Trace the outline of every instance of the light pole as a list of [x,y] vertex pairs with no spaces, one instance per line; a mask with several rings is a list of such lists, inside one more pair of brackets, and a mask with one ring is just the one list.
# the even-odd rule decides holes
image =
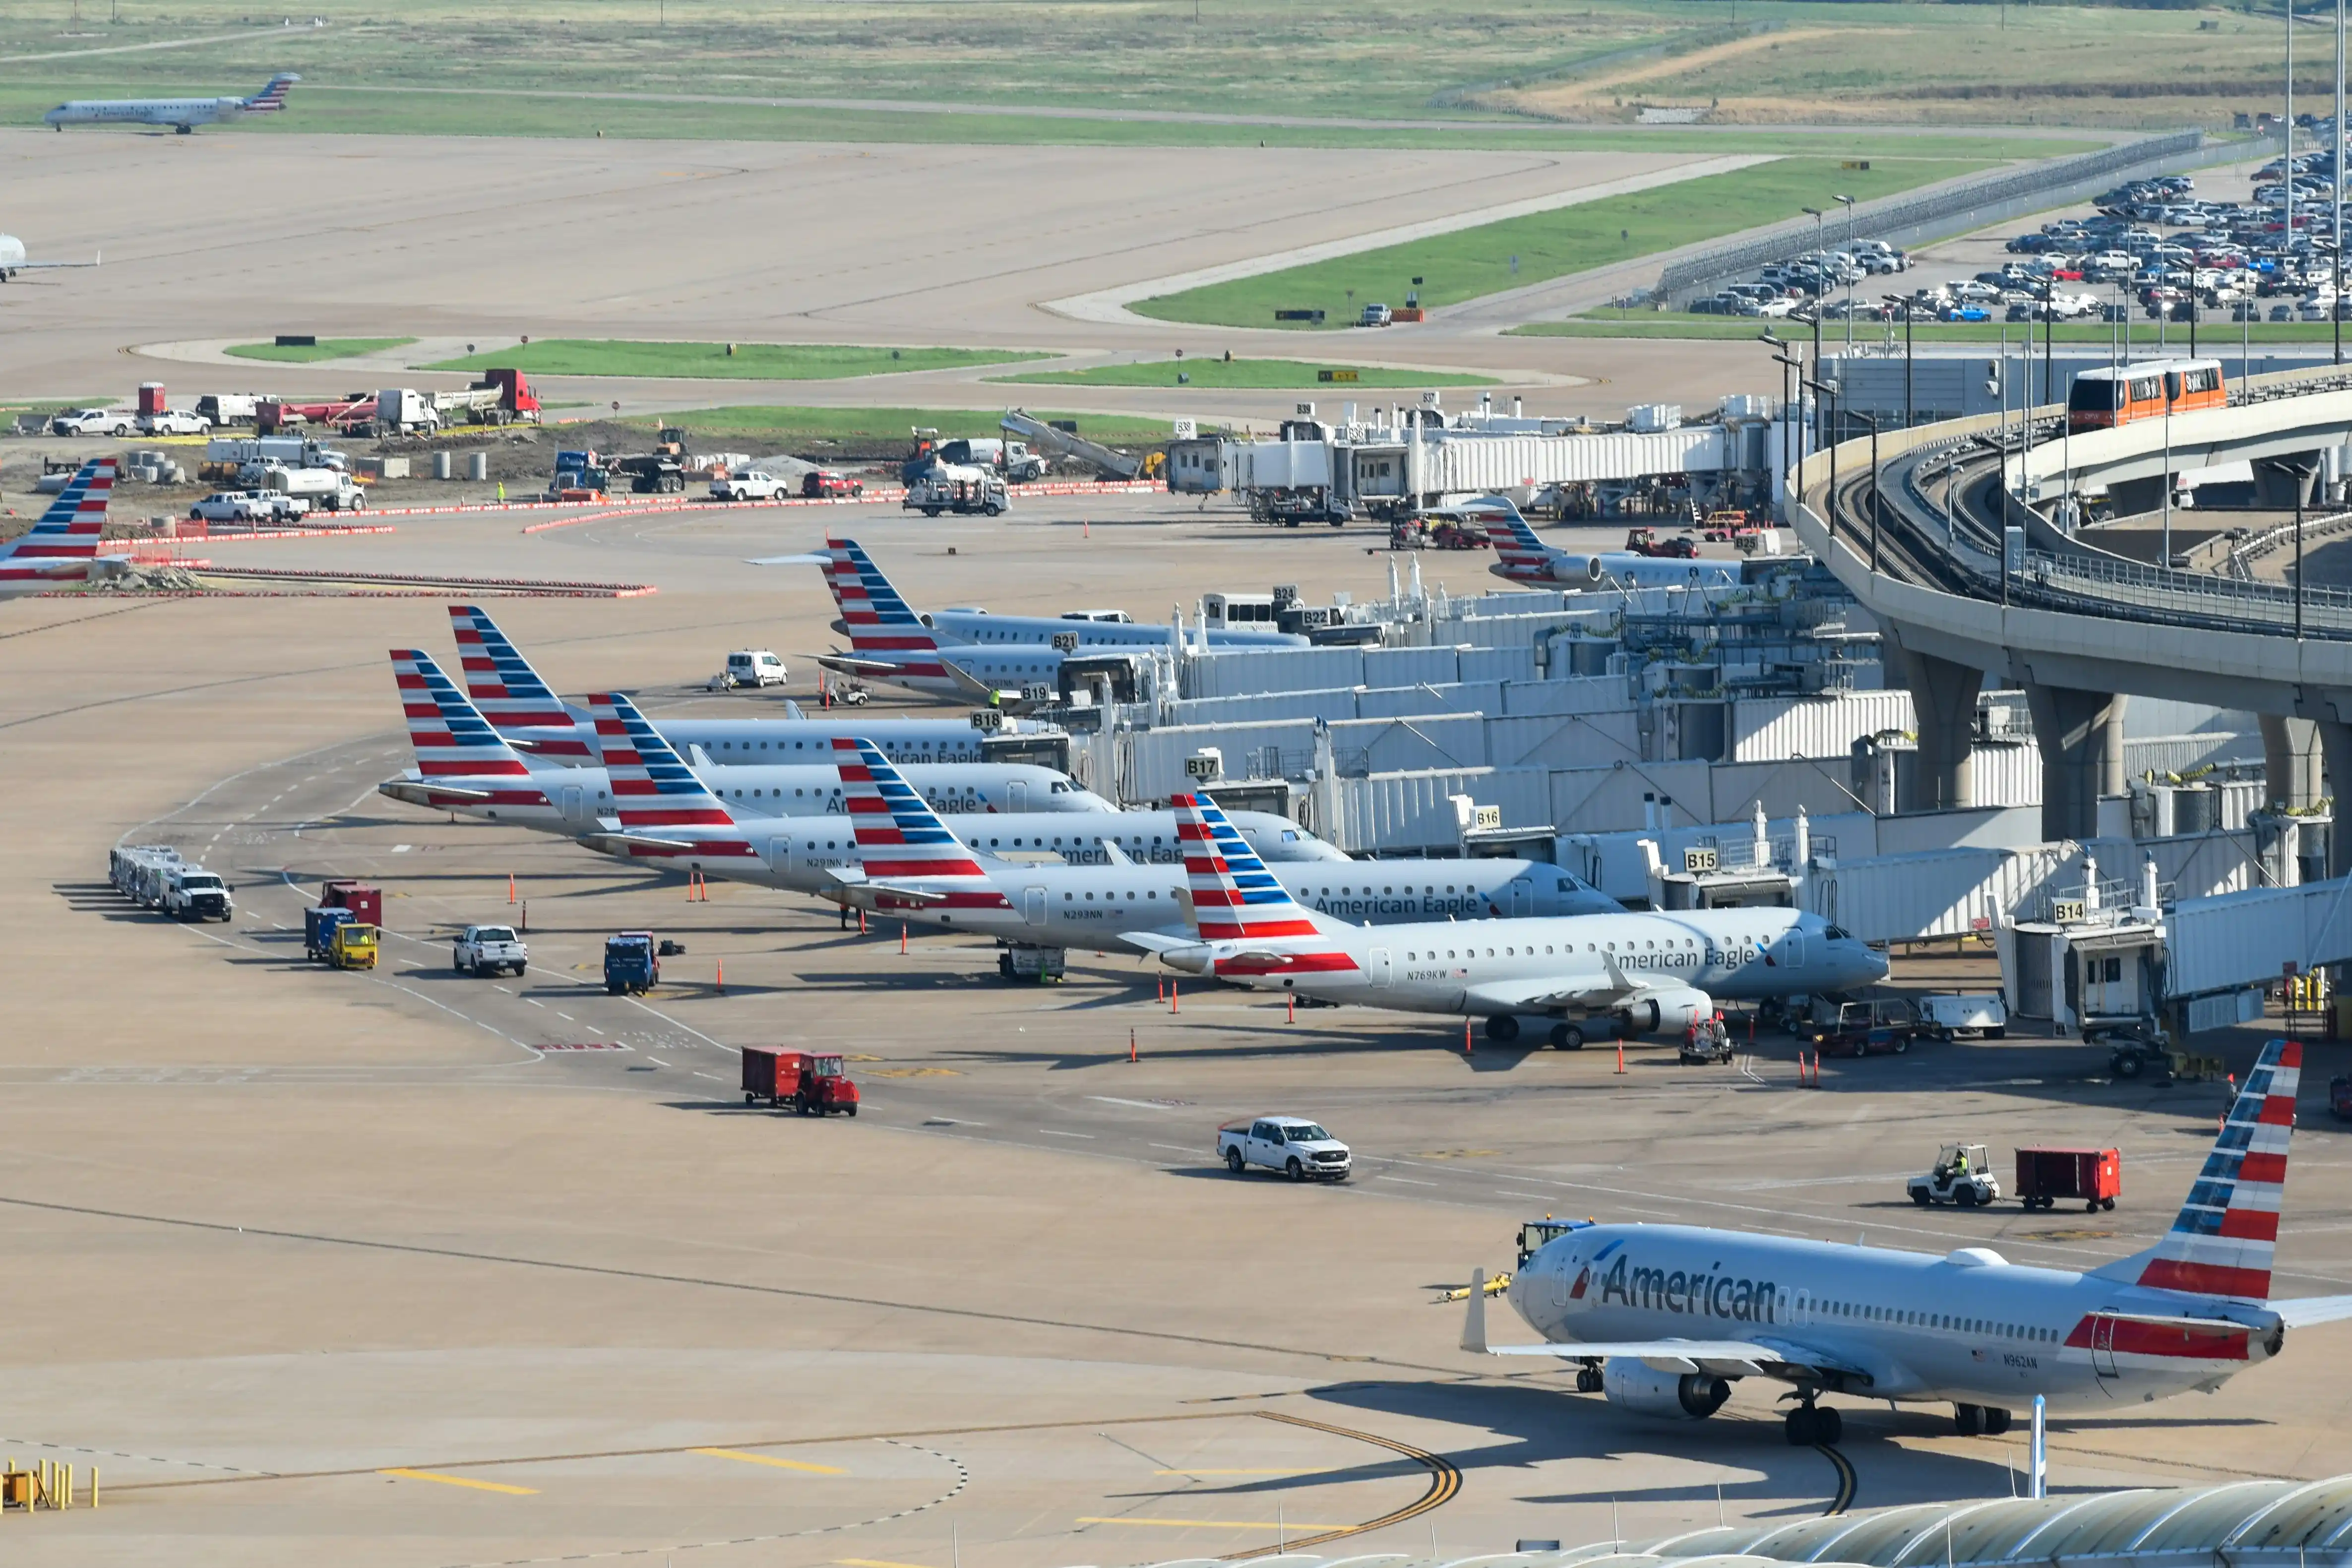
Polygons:
[[1845,208],[1849,229],[1849,241],[1846,265],[1843,269],[1846,274],[1845,285],[1846,290],[1846,353],[1850,357],[1853,352],[1853,299],[1852,272],[1853,268],[1853,249],[1855,242],[1854,212],[1856,198],[1849,195],[1833,195],[1832,199]]
[[1836,535],[1837,443],[1835,437],[1836,405],[1841,386],[1837,381],[1803,378],[1802,384],[1811,389],[1827,409],[1831,426],[1827,433],[1818,437],[1829,453],[1828,494],[1824,520],[1830,543],[1833,548]]
[[1783,352],[1790,346],[1768,328],[1759,331],[1759,340],[1773,351],[1773,362],[1782,367],[1780,423],[1781,426],[1781,484],[1782,521],[1788,521],[1787,493],[1793,476],[1794,463],[1790,452],[1791,398],[1790,395],[1791,372],[1801,374],[1801,360]]
[[[2169,459],[2169,422],[2173,403],[2179,395],[2181,377],[2179,372],[2167,371],[2162,376],[2162,388],[2165,398],[2164,426],[2163,522],[2161,566],[2168,572],[2171,563],[2170,536],[2173,485]],[[2297,529],[2298,549],[2300,542],[2300,491],[2298,488],[2298,515]]]
[[1900,304],[1904,313],[1906,373],[1905,383],[1905,429],[1912,428],[1915,418],[1915,395],[1913,339],[1914,299],[1905,298]]

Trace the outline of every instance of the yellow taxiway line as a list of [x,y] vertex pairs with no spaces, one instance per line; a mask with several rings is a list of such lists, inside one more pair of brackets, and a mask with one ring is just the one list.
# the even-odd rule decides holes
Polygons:
[[847,1473],[840,1468],[766,1456],[733,1449],[712,1447],[698,1447],[690,1450],[697,1454],[814,1474],[837,1475]]
[[539,1495],[536,1489],[407,1468],[387,1468],[376,1472],[386,1476],[439,1483],[457,1487],[519,1496]]

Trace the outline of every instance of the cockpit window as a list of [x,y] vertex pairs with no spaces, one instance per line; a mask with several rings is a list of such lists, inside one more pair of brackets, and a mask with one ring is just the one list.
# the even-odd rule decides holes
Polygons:
[[1848,941],[1852,940],[1849,933],[1837,926],[1832,925],[1826,928],[1825,934],[1827,939],[1832,941]]

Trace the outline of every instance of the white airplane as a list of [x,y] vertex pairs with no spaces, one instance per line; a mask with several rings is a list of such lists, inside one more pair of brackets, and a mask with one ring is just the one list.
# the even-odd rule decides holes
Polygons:
[[1576,1387],[1642,1414],[1696,1420],[1721,1407],[1735,1379],[1755,1375],[1790,1384],[1798,1403],[1784,1423],[1790,1444],[1836,1443],[1842,1431],[1839,1411],[1816,1403],[1825,1392],[1893,1402],[1953,1404],[1960,1433],[1999,1433],[2038,1394],[2053,1411],[2108,1412],[2193,1390],[2213,1391],[2232,1375],[2280,1354],[2288,1331],[2352,1317],[2352,1296],[2268,1300],[2302,1056],[2300,1042],[2273,1040],[2261,1052],[2172,1227],[2154,1248],[2084,1273],[2011,1264],[1991,1249],[1970,1246],[1940,1255],[1679,1226],[1581,1224],[1539,1248],[1510,1281],[1509,1303],[1549,1342],[1499,1347],[1486,1344],[1483,1291],[1472,1289],[1462,1346],[1472,1352],[1555,1357],[1580,1363]]
[[[615,807],[606,770],[601,765],[555,766],[513,750],[426,653],[397,648],[390,654],[418,765],[409,775],[379,784],[378,794],[406,803],[570,836],[603,830]],[[951,815],[1116,813],[1116,805],[1047,768],[1032,764],[972,762],[908,765],[908,776],[937,810]],[[698,747],[693,766],[714,794],[752,816],[838,817],[844,809],[838,770],[830,763],[718,766]]]
[[87,460],[70,479],[30,530],[0,547],[0,597],[13,597],[47,591],[88,579],[95,569],[123,564],[129,558],[119,555],[102,556],[99,553],[116,466],[111,458]]
[[1886,974],[1885,958],[1816,914],[1781,908],[1592,914],[1479,926],[1430,923],[1365,929],[1302,909],[1212,803],[1180,795],[1174,799],[1185,851],[1193,931],[1188,937],[1133,936],[1171,967],[1248,986],[1400,1011],[1487,1018],[1487,1037],[1505,1044],[1519,1037],[1522,1018],[1550,1019],[1549,1044],[1578,1050],[1594,1032],[1677,1035],[1713,1014],[1717,998],[1758,999],[1866,987]]
[[[1115,653],[1121,649],[1174,649],[1180,637],[1175,627],[1080,617],[997,616],[975,608],[916,613],[859,544],[848,539],[827,539],[826,579],[842,616],[835,626],[851,639],[850,653],[819,656],[825,668],[918,690],[984,698],[1003,690],[1054,686],[1067,658],[1091,653]],[[1304,647],[1308,640],[1294,634],[1235,629],[1210,634],[1213,646]],[[793,555],[761,563],[803,562],[810,558]]]
[[90,262],[40,260],[29,259],[26,243],[13,235],[0,234],[0,281],[7,280],[20,271],[61,268],[96,268],[100,264],[103,253],[96,253]]
[[[906,763],[979,762],[983,757],[983,733],[965,720],[892,720],[864,716],[815,719],[802,718],[796,705],[788,705],[794,717],[782,720],[669,718],[657,726],[666,741],[682,752],[698,747],[722,766],[795,761],[831,766],[833,739],[856,735],[872,739],[895,759]],[[467,694],[498,734],[535,759],[595,762],[595,727],[586,710],[564,703],[486,613],[476,605],[449,605]],[[1014,790],[1013,810],[1031,809]]]
[[[1166,813],[1127,813],[1126,817],[1172,824],[1164,853],[1144,851],[1140,833],[1104,839],[1106,864],[1040,865],[1002,860],[992,825],[970,823],[951,831],[876,747],[855,740],[837,742],[849,815],[856,826],[860,865],[835,873],[841,895],[855,907],[980,934],[1016,946],[1154,949],[1154,942],[1179,942],[1186,921],[1180,820]],[[1325,855],[1283,862],[1266,875],[1307,899],[1340,904],[1366,921],[1479,920],[1503,916],[1570,914],[1622,908],[1554,866],[1504,859],[1356,862],[1308,837]],[[1273,818],[1247,831],[1261,842],[1275,829],[1285,846],[1297,832]],[[1225,830],[1249,853],[1244,831],[1228,825]]]
[[[845,903],[843,872],[860,882],[875,874],[866,866],[855,798],[846,816],[783,817],[740,816],[710,791],[625,695],[598,693],[589,699],[596,718],[602,763],[610,774],[617,831],[583,834],[579,841],[600,853],[764,886],[816,894]],[[1166,811],[1005,815],[960,818],[972,839],[984,836],[1013,853],[1078,854],[1150,853],[1150,844],[1176,845],[1176,819]],[[1242,815],[1241,830],[1256,836],[1268,856],[1292,862],[1345,861],[1340,853],[1278,816],[1254,813]],[[940,825],[936,831],[953,844],[955,835]]]
[[296,74],[281,73],[272,77],[260,92],[253,96],[66,101],[46,113],[43,121],[60,132],[68,124],[128,123],[173,127],[179,134],[190,134],[197,125],[284,110],[291,85],[301,79]]
[[1483,523],[1498,557],[1489,573],[1533,587],[1554,584],[1582,589],[1601,587],[1696,587],[1713,589],[1737,587],[1744,581],[1741,564],[1729,561],[1643,556],[1630,552],[1570,552],[1543,542],[1507,498],[1491,494],[1455,509],[1474,526]]

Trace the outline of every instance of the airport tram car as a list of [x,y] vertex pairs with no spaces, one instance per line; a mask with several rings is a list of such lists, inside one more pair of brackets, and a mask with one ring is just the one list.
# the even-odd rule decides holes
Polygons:
[[2171,412],[2179,414],[2227,406],[2227,387],[2218,359],[2165,359],[2082,372],[2074,378],[2068,403],[2069,429],[2078,431],[2110,428],[2165,415],[2168,390]]

